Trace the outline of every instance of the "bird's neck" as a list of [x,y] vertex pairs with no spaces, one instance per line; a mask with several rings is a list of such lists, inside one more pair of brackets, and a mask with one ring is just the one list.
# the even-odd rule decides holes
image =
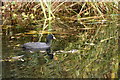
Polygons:
[[51,40],[47,40],[46,43],[46,44],[50,45],[51,44]]

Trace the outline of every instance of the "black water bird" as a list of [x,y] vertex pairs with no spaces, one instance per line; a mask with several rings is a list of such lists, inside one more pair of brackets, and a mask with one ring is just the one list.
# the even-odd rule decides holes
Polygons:
[[54,35],[50,34],[46,37],[46,42],[29,42],[22,45],[23,50],[26,51],[46,51],[49,57],[50,55],[50,58],[53,58],[53,54],[48,54],[51,53],[51,48],[50,50],[51,44],[52,39],[55,39]]

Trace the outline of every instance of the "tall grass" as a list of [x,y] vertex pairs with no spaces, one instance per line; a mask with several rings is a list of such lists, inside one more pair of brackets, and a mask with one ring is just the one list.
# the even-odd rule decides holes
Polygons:
[[[49,33],[52,29],[52,27],[51,23],[53,18],[55,18],[55,17],[52,12],[51,7],[51,1],[47,2],[42,2],[44,1],[40,0],[40,2],[44,15],[44,24],[42,30],[43,32],[48,26],[48,31]],[[41,36],[39,39],[40,42],[41,38]],[[47,22],[48,22],[48,23],[47,24]],[[41,33],[41,35],[42,35],[42,34]]]

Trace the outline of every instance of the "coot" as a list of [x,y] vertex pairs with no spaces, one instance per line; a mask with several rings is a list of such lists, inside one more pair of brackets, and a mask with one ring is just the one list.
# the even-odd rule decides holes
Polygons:
[[56,38],[53,36],[55,35],[49,34],[46,38],[46,42],[29,42],[22,45],[23,50],[26,51],[41,51],[39,50],[44,51],[46,51],[48,55],[48,56],[52,56],[53,58],[53,55],[48,53],[51,53],[51,48],[50,50],[51,44],[51,40]]

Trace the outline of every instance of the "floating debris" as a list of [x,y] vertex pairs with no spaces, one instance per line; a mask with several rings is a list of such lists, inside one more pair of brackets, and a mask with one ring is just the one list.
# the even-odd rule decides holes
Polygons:
[[18,56],[12,57],[12,59],[17,60],[18,60],[24,56],[25,55],[22,55]]
[[16,60],[25,61],[21,58],[25,55],[21,55],[19,56],[11,57],[4,59],[0,59],[0,62],[6,61],[11,62]]
[[85,43],[85,44],[93,46],[94,45],[96,44],[92,43]]
[[65,51],[63,50],[57,51],[52,54],[56,55],[55,54],[68,53],[75,53],[79,51],[80,50],[74,49],[73,49],[69,51]]

